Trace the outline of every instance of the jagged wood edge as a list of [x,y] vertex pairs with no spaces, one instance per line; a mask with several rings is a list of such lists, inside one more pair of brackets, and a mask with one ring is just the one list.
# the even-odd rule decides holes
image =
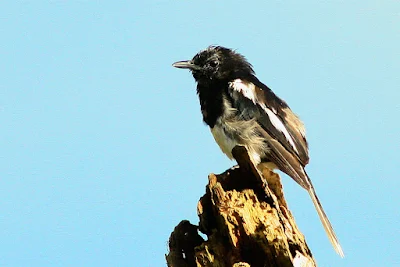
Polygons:
[[[234,176],[238,176],[239,168],[232,168],[219,175],[210,174],[206,193],[200,200],[198,206],[198,212],[200,219],[199,227],[201,231],[207,234],[208,240],[203,242],[200,236],[181,228],[177,230],[179,224],[171,235],[170,242],[170,253],[166,255],[168,266],[248,266],[247,261],[252,261],[252,266],[305,266],[309,267],[317,266],[306,243],[303,236],[298,229],[285,201],[279,176],[268,169],[261,170],[265,179],[261,176],[259,171],[251,161],[245,148],[239,146],[234,148],[233,154],[239,165],[242,179],[237,181],[253,180],[254,185],[252,189],[245,189],[239,182],[238,191],[234,188],[229,188],[230,179]],[[259,251],[259,255],[246,256],[242,247],[236,248],[232,239],[245,244],[241,238],[248,238],[238,231],[239,237],[230,235],[229,228],[243,228],[238,221],[233,227],[229,221],[233,218],[224,217],[224,210],[235,209],[233,201],[241,201],[242,197],[255,200],[254,204],[269,208],[273,216],[262,215],[265,219],[279,221],[278,231],[280,236],[274,240],[270,240],[261,234],[255,242],[260,242],[264,251]],[[257,262],[254,258],[261,259]]]

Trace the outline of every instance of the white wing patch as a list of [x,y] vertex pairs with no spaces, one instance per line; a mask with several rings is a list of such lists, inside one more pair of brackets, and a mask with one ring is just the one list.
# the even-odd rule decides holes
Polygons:
[[230,87],[239,92],[247,98],[251,100],[255,105],[259,105],[267,114],[271,122],[276,129],[283,133],[285,137],[296,152],[298,153],[298,151],[291,136],[279,117],[276,115],[276,111],[274,108],[273,111],[267,107],[263,101],[260,101],[255,93],[256,87],[253,83],[245,82],[240,79],[236,79],[229,83]]
[[256,104],[257,97],[254,93],[255,89],[255,85],[252,83],[245,83],[240,79],[235,79],[235,80],[229,83],[229,86],[233,88],[235,90],[242,93],[244,96],[251,100],[252,100],[253,103]]
[[297,153],[298,153],[297,149],[292,138],[286,128],[283,124],[281,120],[269,109],[265,107],[265,109],[263,106],[263,108],[267,113],[274,127],[283,133],[286,138]]

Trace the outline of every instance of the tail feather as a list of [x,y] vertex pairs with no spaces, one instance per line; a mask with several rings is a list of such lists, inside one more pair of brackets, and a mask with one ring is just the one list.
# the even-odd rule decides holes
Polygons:
[[307,190],[317,211],[317,212],[325,230],[328,237],[335,250],[342,258],[344,257],[344,253],[339,242],[337,237],[329,220],[325,212],[324,211],[322,206],[318,198],[312,185],[310,183],[311,187]]

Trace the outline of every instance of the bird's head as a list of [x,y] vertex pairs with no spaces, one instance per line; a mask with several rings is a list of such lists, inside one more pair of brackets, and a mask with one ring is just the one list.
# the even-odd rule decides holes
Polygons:
[[172,65],[177,68],[190,69],[197,82],[208,82],[212,80],[230,80],[254,74],[251,64],[241,55],[230,49],[219,46],[211,46],[206,49],[201,51],[190,60],[176,62]]

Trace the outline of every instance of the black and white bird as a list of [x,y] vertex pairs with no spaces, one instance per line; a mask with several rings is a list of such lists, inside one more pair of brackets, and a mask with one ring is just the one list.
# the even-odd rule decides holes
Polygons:
[[232,149],[237,145],[245,146],[255,164],[265,163],[279,169],[291,177],[309,193],[326,232],[336,252],[343,257],[343,251],[335,234],[331,224],[327,217],[317,196],[311,181],[304,168],[309,161],[308,148],[304,125],[284,101],[274,94],[270,88],[258,80],[250,63],[240,54],[230,49],[219,46],[211,46],[197,54],[190,60],[177,62],[172,65],[177,68],[189,69],[197,83],[197,88],[204,122],[209,126],[216,141],[223,152],[232,160]]

